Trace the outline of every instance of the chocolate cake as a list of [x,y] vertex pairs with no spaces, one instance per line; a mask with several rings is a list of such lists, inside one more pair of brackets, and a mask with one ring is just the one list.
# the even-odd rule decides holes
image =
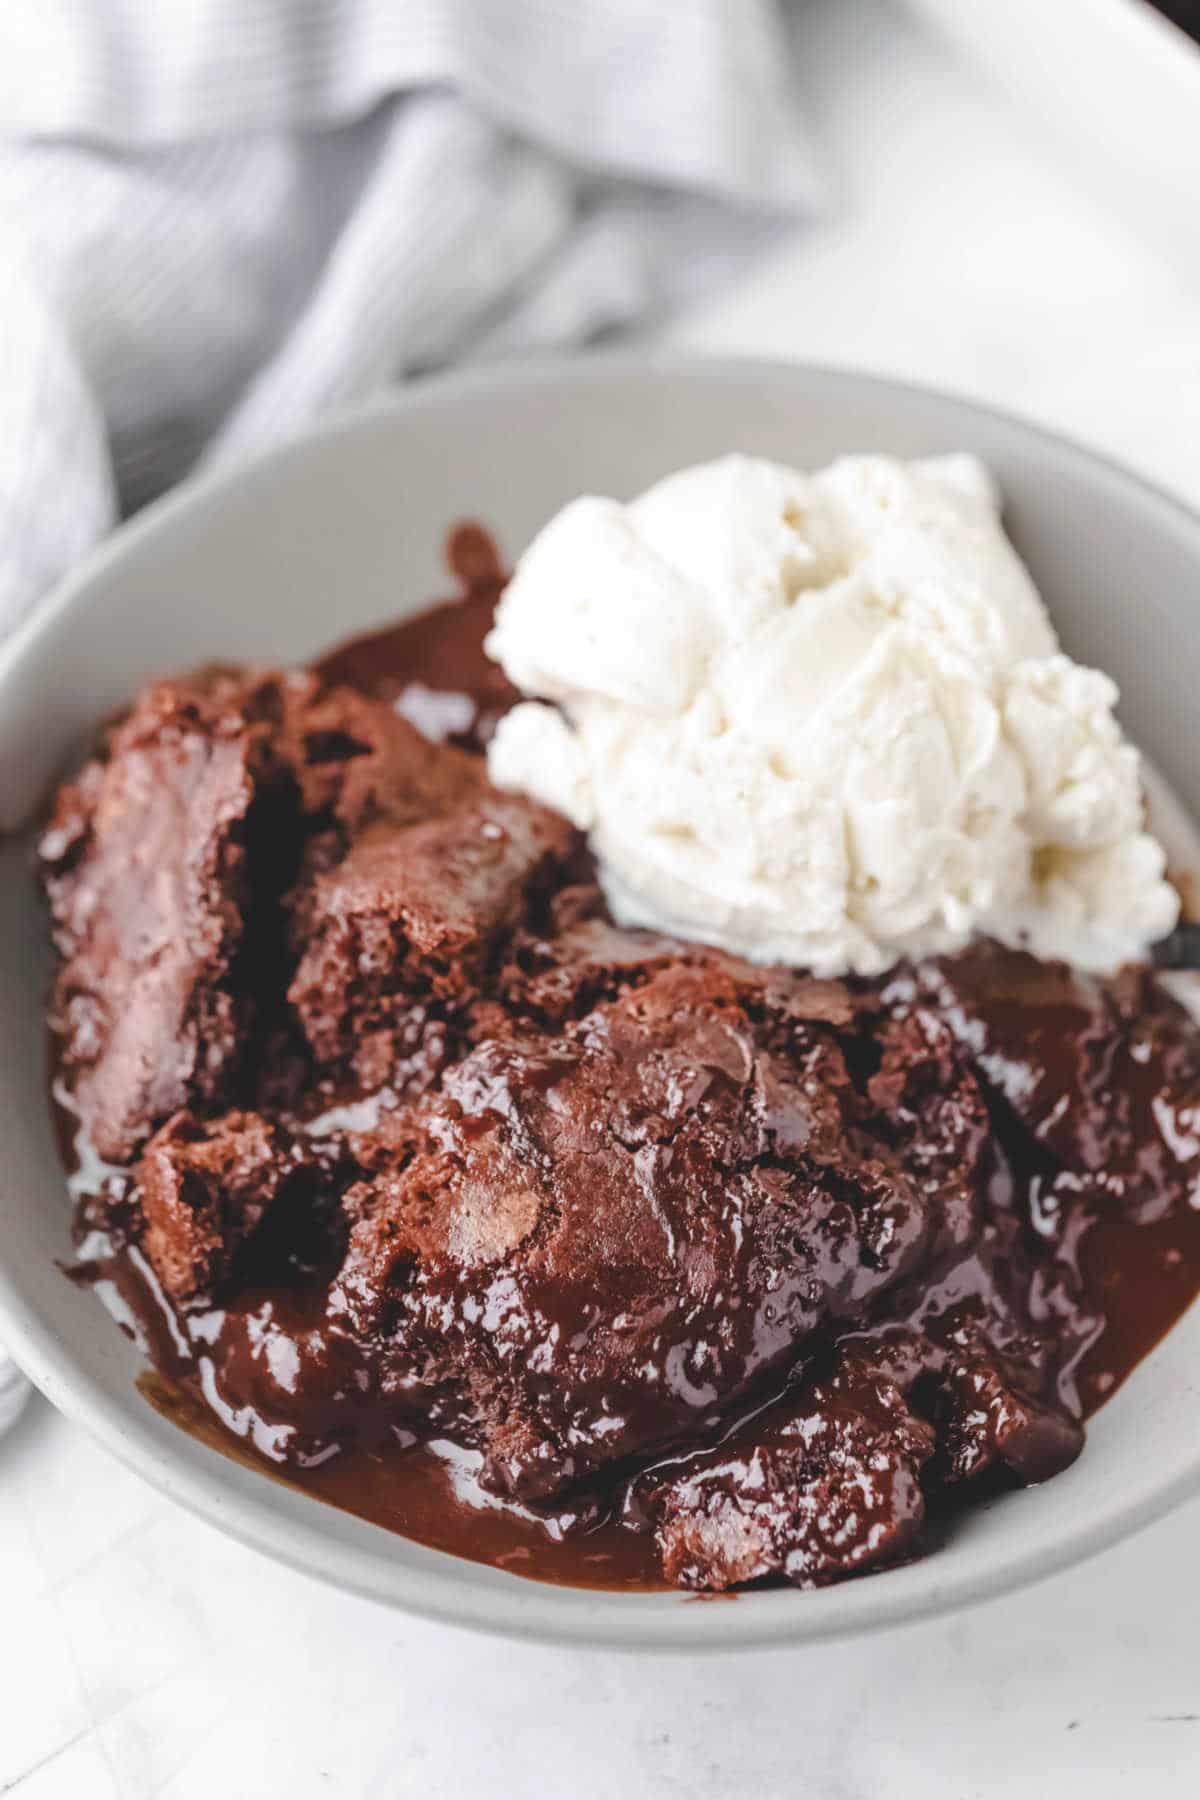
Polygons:
[[310,672],[219,671],[150,686],[59,797],[41,852],[60,960],[52,1000],[59,1103],[109,1172],[80,1203],[92,1272],[133,1294],[173,1381],[208,1399],[257,1449],[302,1481],[368,1459],[391,1466],[447,1445],[470,1459],[480,1486],[552,1540],[620,1533],[645,1549],[646,1578],[712,1590],[780,1576],[802,1586],[834,1581],[919,1552],[927,1509],[1057,1473],[1081,1451],[1085,1410],[1126,1370],[1118,1355],[1105,1368],[1113,1285],[1085,1254],[1091,1233],[1151,1231],[1195,1290],[1200,1032],[1148,971],[1100,981],[987,944],[868,983],[818,980],[612,923],[576,832],[552,811],[490,787],[478,744],[504,697],[454,683],[478,654],[487,607],[444,608],[441,661],[429,655],[430,621],[402,629],[365,663],[348,651]]

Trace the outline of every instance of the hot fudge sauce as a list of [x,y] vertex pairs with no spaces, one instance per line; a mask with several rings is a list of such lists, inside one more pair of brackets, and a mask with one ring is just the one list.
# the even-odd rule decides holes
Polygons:
[[58,801],[42,850],[60,963],[52,1004],[57,1094],[77,1200],[83,1274],[117,1292],[151,1353],[147,1396],[190,1429],[337,1504],[429,1544],[544,1579],[617,1587],[832,1581],[921,1552],[929,1517],[1005,1485],[1049,1478],[1080,1453],[1086,1418],[1184,1309],[1200,1284],[1200,1032],[1147,969],[1100,981],[986,943],[867,982],[824,981],[612,924],[579,837],[558,814],[490,787],[479,748],[514,695],[481,646],[503,575],[485,534],[465,526],[451,540],[463,598],[334,652],[312,671],[215,670],[149,687]]

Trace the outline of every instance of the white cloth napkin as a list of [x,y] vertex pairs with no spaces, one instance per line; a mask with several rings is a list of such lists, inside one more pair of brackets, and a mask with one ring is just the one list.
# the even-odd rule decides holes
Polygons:
[[771,0],[156,0],[5,0],[0,19],[0,626],[3,633],[113,521],[197,464],[238,457],[390,382],[460,359],[582,342],[655,315],[728,274],[781,226],[817,204],[815,168],[789,90],[786,36]]

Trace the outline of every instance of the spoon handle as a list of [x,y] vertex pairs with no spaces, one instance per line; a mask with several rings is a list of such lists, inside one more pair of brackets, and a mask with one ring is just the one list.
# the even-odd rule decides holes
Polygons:
[[1189,970],[1200,969],[1200,923],[1184,922],[1152,948],[1152,959],[1156,967],[1163,970]]

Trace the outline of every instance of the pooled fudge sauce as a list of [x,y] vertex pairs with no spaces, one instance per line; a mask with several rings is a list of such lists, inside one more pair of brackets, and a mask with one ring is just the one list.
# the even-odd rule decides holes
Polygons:
[[943,1520],[977,1496],[1055,1475],[1080,1453],[1084,1421],[1186,1307],[1200,1286],[1200,1032],[1149,969],[1102,981],[986,943],[867,982],[821,980],[612,923],[579,836],[555,812],[490,787],[480,747],[514,694],[481,648],[503,574],[485,533],[463,526],[450,543],[463,597],[294,672],[218,668],[146,688],[59,800],[41,850],[60,960],[51,1007],[57,1101],[77,1207],[81,1278],[94,1281],[151,1355],[146,1395],[191,1431],[326,1499],[425,1543],[543,1579],[621,1588],[830,1582],[921,1553]]

